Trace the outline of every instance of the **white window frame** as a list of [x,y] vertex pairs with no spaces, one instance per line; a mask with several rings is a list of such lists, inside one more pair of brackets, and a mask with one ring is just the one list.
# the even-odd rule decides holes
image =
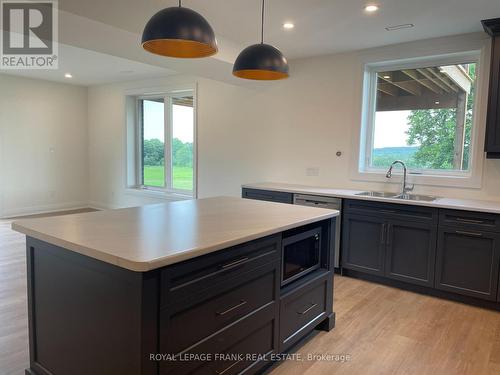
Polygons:
[[[135,90],[130,90],[126,92],[126,99],[127,105],[133,104],[133,117],[128,114],[127,123],[127,138],[133,139],[127,141],[127,157],[128,163],[133,163],[133,166],[127,166],[127,180],[126,187],[130,193],[139,193],[154,198],[180,199],[193,198],[197,198],[197,91],[196,86],[189,86],[179,88],[155,88]],[[164,151],[165,187],[148,186],[143,184],[142,136],[141,101],[149,99],[163,99],[165,108],[164,111],[164,124],[165,144]],[[172,146],[173,136],[172,99],[192,94],[193,98],[193,130],[194,134],[193,143],[193,190],[177,189],[173,188],[172,171]]]
[[[488,84],[487,80],[489,68],[489,49],[485,43],[481,49],[463,52],[406,59],[387,61],[365,62],[363,70],[363,88],[361,125],[354,149],[355,170],[351,170],[351,179],[361,181],[387,182],[385,169],[373,168],[369,166],[370,162],[368,154],[372,151],[373,143],[376,107],[377,73],[381,72],[432,66],[461,64],[467,62],[476,63],[476,91],[473,115],[473,123],[471,133],[471,147],[468,171],[444,170],[410,170],[409,181],[417,185],[424,185],[454,187],[480,188],[482,184],[484,153],[484,146],[485,118]],[[402,173],[395,170],[395,174]]]

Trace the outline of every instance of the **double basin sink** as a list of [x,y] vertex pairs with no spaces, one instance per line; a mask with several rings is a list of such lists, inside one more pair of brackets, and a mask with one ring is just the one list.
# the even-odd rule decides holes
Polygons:
[[369,191],[365,192],[361,192],[354,195],[360,196],[373,197],[383,198],[398,199],[412,201],[420,201],[431,202],[436,200],[438,198],[431,196],[426,195],[410,194],[392,193],[386,192]]

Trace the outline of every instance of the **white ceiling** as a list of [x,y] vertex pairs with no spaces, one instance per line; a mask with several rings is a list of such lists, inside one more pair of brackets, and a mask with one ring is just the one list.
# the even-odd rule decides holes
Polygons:
[[[91,85],[133,80],[145,79],[171,75],[176,73],[168,69],[109,55],[67,45],[59,44],[59,68],[56,70],[2,70],[1,73],[39,79],[87,86]],[[69,73],[74,77],[70,79],[65,78],[65,73]]]
[[[266,40],[279,48],[290,58],[298,58],[373,47],[436,37],[481,31],[481,19],[500,17],[500,8],[498,0],[375,0],[381,9],[376,14],[367,14],[362,8],[371,0],[268,0],[266,4],[267,14],[266,19],[267,25]],[[212,25],[217,35],[243,46],[259,41],[260,24],[260,0],[183,0],[183,6],[189,7],[203,14]],[[165,7],[177,5],[176,0],[59,0],[59,6],[63,10],[137,34],[141,34],[145,24],[155,12]],[[407,23],[415,24],[415,28],[390,32],[385,31],[385,27]],[[292,31],[282,30],[282,23],[286,21],[293,21],[296,26]]]
[[[59,0],[60,69],[56,71],[1,71],[4,73],[84,85],[100,84],[118,81],[146,79],[180,73],[215,79],[239,85],[253,86],[253,82],[234,78],[231,74],[232,65],[238,53],[246,46],[259,41],[260,25],[260,0],[183,0],[183,5],[202,13],[212,25],[219,40],[220,52],[212,58],[188,60],[170,59],[148,54],[140,46],[140,38],[145,24],[157,10],[178,4],[175,0]],[[380,7],[379,13],[371,14],[364,13],[364,6],[372,0],[266,0],[266,41],[279,47],[289,59],[308,57],[432,38],[481,31],[481,19],[500,17],[499,0],[374,0]],[[415,24],[415,28],[389,32],[384,27],[406,23]],[[287,20],[295,23],[294,30],[286,31],[281,26]],[[67,71],[75,77],[70,80],[63,78]]]

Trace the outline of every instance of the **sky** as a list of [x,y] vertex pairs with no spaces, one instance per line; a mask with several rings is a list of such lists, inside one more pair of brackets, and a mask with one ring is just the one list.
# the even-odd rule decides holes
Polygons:
[[[144,139],[158,139],[164,142],[164,105],[165,104],[151,101],[144,101]],[[194,117],[193,108],[183,106],[173,105],[173,137],[179,139],[183,142],[193,143],[194,133],[193,119]]]
[[411,111],[384,111],[382,112],[378,112],[377,111],[375,121],[374,148],[395,147],[408,147],[406,141],[408,137],[405,132],[408,130],[409,126],[407,119]]

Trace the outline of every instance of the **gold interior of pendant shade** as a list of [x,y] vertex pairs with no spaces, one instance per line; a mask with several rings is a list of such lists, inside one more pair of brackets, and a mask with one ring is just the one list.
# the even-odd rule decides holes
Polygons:
[[256,80],[278,80],[288,78],[289,74],[281,72],[268,70],[240,70],[232,72],[234,75],[240,78]]
[[152,53],[163,56],[182,58],[188,58],[207,57],[217,53],[217,48],[211,45],[189,40],[175,39],[159,39],[155,40],[147,41],[142,44],[144,49]]

